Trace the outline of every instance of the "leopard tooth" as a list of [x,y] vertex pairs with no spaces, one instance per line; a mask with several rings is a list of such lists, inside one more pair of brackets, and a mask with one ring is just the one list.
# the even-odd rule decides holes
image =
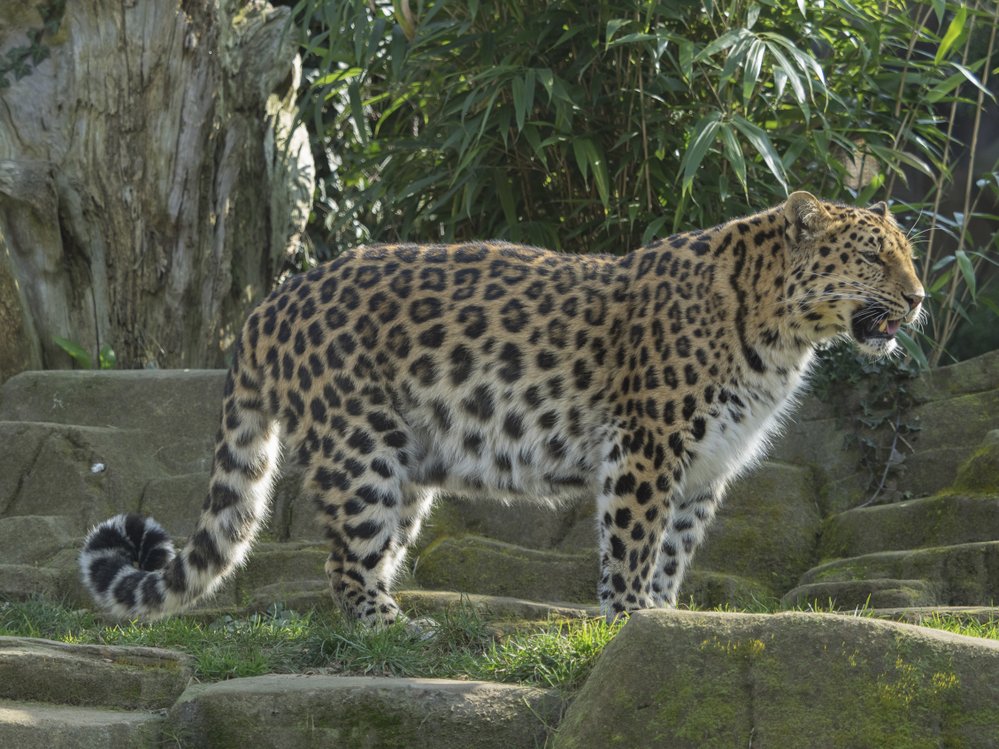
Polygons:
[[887,332],[888,322],[889,321],[885,320],[880,323],[878,330],[881,332]]

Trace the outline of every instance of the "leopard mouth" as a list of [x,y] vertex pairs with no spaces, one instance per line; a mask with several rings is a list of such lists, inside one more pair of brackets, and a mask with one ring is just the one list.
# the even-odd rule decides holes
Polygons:
[[893,340],[904,320],[890,318],[888,310],[882,307],[874,305],[868,305],[855,312],[851,319],[851,331],[853,336],[859,343],[876,345]]

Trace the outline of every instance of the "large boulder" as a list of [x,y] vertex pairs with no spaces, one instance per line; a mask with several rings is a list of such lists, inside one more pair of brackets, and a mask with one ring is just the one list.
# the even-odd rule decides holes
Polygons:
[[658,611],[636,613],[601,654],[590,676],[560,725],[553,745],[561,749],[598,747],[724,749],[751,746],[755,749],[854,747],[916,749],[945,746],[995,747],[999,729],[999,642],[972,638],[907,625],[862,618],[796,613],[761,615]]

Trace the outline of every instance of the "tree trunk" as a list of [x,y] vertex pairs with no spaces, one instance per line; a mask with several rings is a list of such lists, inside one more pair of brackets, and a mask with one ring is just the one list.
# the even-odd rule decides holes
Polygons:
[[301,74],[287,8],[230,0],[165,2],[142,0],[32,0],[0,4],[0,261],[0,327],[12,321],[0,335],[0,379],[28,366],[68,367],[73,361],[54,340],[57,336],[79,344],[95,362],[103,346],[115,350],[118,366],[219,367],[248,307],[269,289],[287,254],[296,250],[311,206],[313,165],[305,128],[294,125],[294,101]]

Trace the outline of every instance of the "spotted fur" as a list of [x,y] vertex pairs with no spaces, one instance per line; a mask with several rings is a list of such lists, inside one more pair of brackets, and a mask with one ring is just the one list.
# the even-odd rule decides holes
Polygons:
[[83,579],[101,605],[122,616],[152,618],[177,612],[210,591],[244,559],[266,513],[281,439],[306,471],[304,491],[314,505],[332,548],[326,567],[334,596],[350,614],[367,623],[389,622],[401,616],[389,587],[438,492],[541,500],[584,494],[596,499],[601,566],[598,596],[605,615],[675,603],[680,582],[729,481],[757,457],[799,388],[817,344],[847,333],[872,355],[888,354],[899,326],[918,317],[923,291],[913,269],[910,246],[883,203],[866,210],[823,202],[797,192],[779,207],[706,230],[676,235],[623,256],[575,256],[498,242],[442,246],[395,245],[360,248],[290,280],[268,297],[246,320],[226,385],[210,486],[197,528],[178,554],[159,525],[138,516],[118,516],[92,530],[81,557]]

